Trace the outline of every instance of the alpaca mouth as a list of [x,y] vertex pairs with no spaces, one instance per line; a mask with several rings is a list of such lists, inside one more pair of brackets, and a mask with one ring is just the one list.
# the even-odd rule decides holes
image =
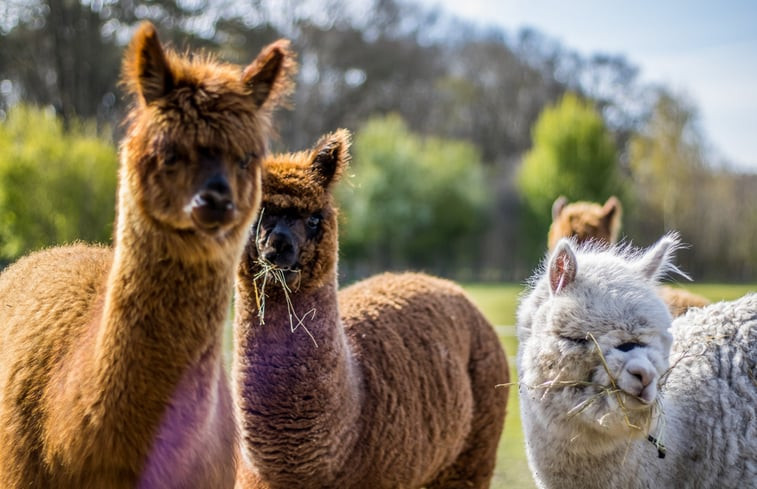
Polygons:
[[192,221],[198,230],[204,233],[212,235],[217,234],[230,225],[233,221],[233,216],[227,215],[222,216],[210,215],[200,217],[196,213],[192,213]]
[[272,261],[263,256],[254,256],[250,254],[250,262],[251,268],[258,270],[256,277],[260,278],[269,277],[273,278],[276,283],[287,288],[298,288],[301,277],[301,267],[299,263],[289,264],[285,266],[278,265],[277,260]]
[[623,391],[628,401],[632,403],[632,407],[636,404],[640,409],[651,406],[655,401],[656,397],[656,393],[654,388],[647,386],[642,391],[637,394],[632,393],[627,391]]

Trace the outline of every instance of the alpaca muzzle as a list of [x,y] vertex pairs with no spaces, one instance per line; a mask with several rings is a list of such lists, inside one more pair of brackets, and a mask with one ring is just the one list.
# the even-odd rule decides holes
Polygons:
[[192,199],[190,207],[190,212],[192,219],[199,228],[208,231],[214,231],[231,223],[235,214],[235,207],[228,182],[224,176],[217,174],[206,181],[202,188]]
[[658,376],[657,372],[652,364],[644,359],[638,358],[632,358],[627,362],[619,379],[618,378],[619,387],[629,394],[637,398],[645,404],[651,404],[655,399],[657,395],[657,388],[656,384]]
[[279,268],[284,269],[291,269],[296,265],[298,258],[298,248],[291,230],[284,224],[278,223],[265,240],[264,246],[261,250],[261,255],[265,260]]

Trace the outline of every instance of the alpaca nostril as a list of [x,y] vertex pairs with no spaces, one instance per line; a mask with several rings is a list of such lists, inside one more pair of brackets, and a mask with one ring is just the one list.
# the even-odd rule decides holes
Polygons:
[[193,205],[197,207],[205,207],[213,211],[221,211],[221,212],[233,210],[233,204],[230,187],[228,181],[222,173],[216,173],[205,181],[193,200]]
[[195,222],[200,226],[206,228],[215,228],[227,224],[233,219],[235,208],[233,201],[228,194],[219,193],[213,190],[204,189],[194,196],[191,203],[191,215]]
[[281,238],[273,241],[272,246],[277,254],[283,254],[288,253],[293,251],[293,246],[289,240],[284,238]]
[[279,253],[275,250],[266,250],[262,255],[265,261],[272,263],[275,263],[278,257]]
[[233,210],[233,202],[228,194],[223,194],[210,190],[205,190],[197,194],[193,202],[196,207],[206,207],[212,210],[219,211],[226,211]]
[[641,382],[642,386],[645,387],[649,385],[652,381],[654,377],[654,373],[648,369],[641,366],[635,366],[633,367],[629,367],[628,372],[634,377]]

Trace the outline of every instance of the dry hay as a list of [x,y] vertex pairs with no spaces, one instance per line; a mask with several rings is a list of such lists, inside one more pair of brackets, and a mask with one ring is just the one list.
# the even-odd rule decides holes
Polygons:
[[[260,256],[254,262],[261,269],[253,278],[255,297],[259,320],[261,325],[265,325],[266,293],[266,288],[271,282],[273,286],[279,286],[284,294],[290,327],[290,332],[294,333],[301,326],[318,348],[318,344],[313,335],[305,325],[305,321],[309,316],[311,321],[315,318],[316,312],[315,307],[301,315],[296,312],[291,298],[292,290],[287,282],[285,274],[294,272],[297,276],[294,291],[298,290],[300,283],[300,270],[279,267]],[[255,242],[257,242],[264,209],[261,209],[255,234]]]

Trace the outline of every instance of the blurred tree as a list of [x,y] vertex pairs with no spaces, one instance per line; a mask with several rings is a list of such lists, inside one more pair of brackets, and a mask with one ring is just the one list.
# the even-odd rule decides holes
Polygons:
[[557,105],[545,108],[532,130],[533,146],[525,155],[518,176],[518,185],[531,219],[525,230],[535,241],[531,243],[542,243],[536,249],[543,250],[548,228],[551,221],[551,205],[558,196],[564,195],[571,200],[603,201],[613,194],[623,199],[624,185],[618,169],[617,154],[614,142],[601,117],[591,102],[585,101],[574,94],[568,92]]
[[636,194],[647,211],[653,211],[661,220],[658,231],[679,228],[686,218],[686,214],[692,209],[692,201],[698,197],[694,191],[699,181],[698,176],[706,170],[704,143],[697,125],[697,116],[694,107],[684,99],[663,90],[659,94],[651,115],[644,125],[632,138],[629,145],[629,164],[637,190]]
[[33,0],[27,1],[9,0],[9,14],[2,33],[3,62],[0,66],[0,80],[5,80],[9,87],[1,95],[7,107],[9,97],[41,105],[52,105],[66,123],[76,117],[94,117],[111,112],[116,103],[114,90],[119,68],[120,50],[116,47],[114,33],[105,36],[103,2],[82,2],[78,0]]
[[681,233],[683,241],[691,245],[690,249],[679,254],[678,262],[696,278],[707,276],[715,278],[737,277],[745,281],[757,271],[757,254],[754,250],[754,243],[757,238],[757,199],[755,195],[756,176],[732,174],[711,166],[705,139],[699,126],[698,114],[693,104],[684,97],[659,89],[654,108],[649,118],[630,142],[628,156],[632,173],[638,212],[629,214],[627,232],[635,240],[647,243],[655,240],[666,231],[676,230]]
[[68,130],[64,130],[61,122],[53,113],[26,106],[17,106],[9,112],[7,120],[0,125],[0,261],[12,260],[29,251],[51,245],[79,240],[105,242],[110,240],[114,215],[117,165],[115,148],[108,142],[95,136],[92,125],[71,121]]
[[480,244],[480,233],[490,200],[486,189],[484,171],[477,151],[469,143],[431,138],[422,138],[409,132],[401,118],[397,114],[368,121],[355,137],[353,170],[355,176],[338,190],[343,214],[342,249],[347,269],[352,275],[362,275],[379,270],[410,267],[421,267],[443,274],[458,272],[461,267],[471,266]]
[[[517,190],[517,170],[523,154],[532,144],[533,126],[544,107],[559,100],[567,90],[591,102],[623,153],[619,171],[610,180],[633,174],[640,183],[626,195],[627,229],[639,239],[651,239],[668,225],[684,228],[717,196],[749,192],[754,179],[711,168],[711,156],[704,153],[687,162],[681,177],[697,188],[698,202],[683,194],[685,183],[666,192],[658,177],[651,178],[638,160],[655,161],[648,149],[661,108],[656,91],[638,80],[638,70],[622,56],[602,54],[581,55],[533,29],[512,34],[496,28],[482,28],[411,0],[183,0],[0,0],[0,121],[4,120],[10,107],[22,102],[51,107],[66,121],[95,118],[101,127],[112,127],[116,138],[127,100],[119,96],[117,83],[123,47],[136,23],[147,18],[157,25],[161,38],[180,50],[203,48],[235,63],[248,64],[264,44],[282,36],[291,38],[301,64],[293,111],[278,111],[276,125],[281,135],[272,145],[277,151],[304,146],[336,127],[359,128],[370,118],[395,112],[418,136],[469,141],[479,153],[487,175],[483,186],[491,197],[491,220],[482,232],[479,258],[486,278],[520,280],[528,274],[548,224],[549,204],[538,209],[524,207]],[[711,250],[691,257],[697,267],[706,267],[715,249],[744,256],[707,238]],[[713,223],[713,228],[725,241],[754,231]],[[572,185],[561,167],[560,175],[536,171],[535,181],[550,180]],[[632,170],[629,137],[638,131],[647,141],[647,150],[637,137],[634,151],[637,168]],[[601,148],[585,147],[577,139],[573,151],[589,154]],[[590,169],[585,180],[598,181],[605,178]],[[603,191],[575,191],[583,199]],[[740,224],[754,226],[748,217]],[[638,213],[630,208],[639,201]],[[688,101],[682,108],[694,110]]]
[[103,125],[113,126],[122,117],[123,103],[119,100],[117,86],[123,45],[128,39],[129,29],[142,20],[150,20],[158,26],[162,40],[170,42],[180,50],[189,46],[215,48],[213,38],[216,9],[208,9],[213,2],[217,7],[220,2],[211,0],[188,1],[176,0],[119,1],[113,0],[3,0],[8,3],[0,12],[7,15],[0,24],[0,40],[2,47],[0,58],[0,81],[6,84],[0,92],[0,109],[7,109],[15,101],[21,100],[41,106],[51,105],[66,123],[77,118],[94,118]]

